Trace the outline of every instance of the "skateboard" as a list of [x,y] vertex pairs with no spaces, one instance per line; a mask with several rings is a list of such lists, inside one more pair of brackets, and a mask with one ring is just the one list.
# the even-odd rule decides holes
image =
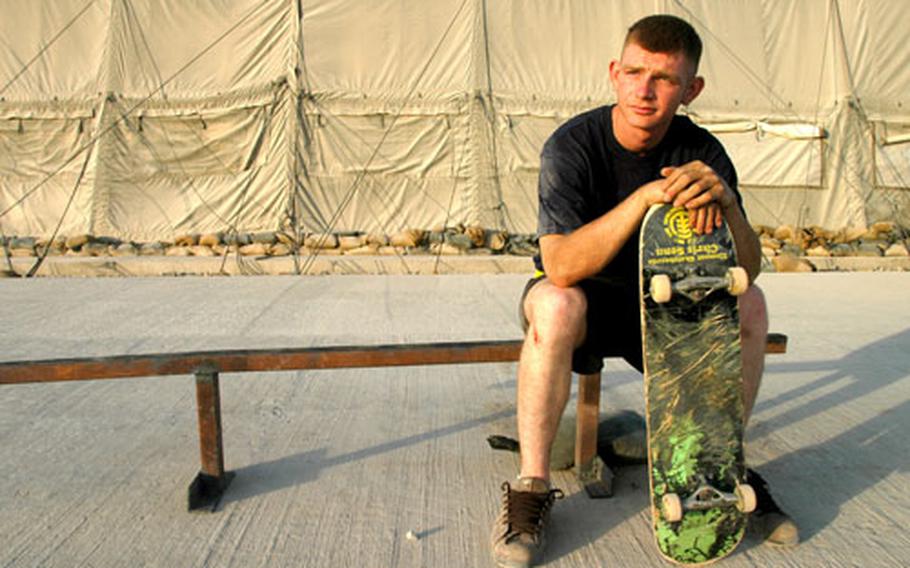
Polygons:
[[642,334],[650,496],[654,532],[661,554],[672,562],[690,565],[709,563],[732,553],[744,535],[747,513],[755,509],[755,493],[744,481],[742,379],[739,318],[736,297],[749,287],[747,272],[737,265],[733,237],[725,224],[711,234],[697,235],[689,225],[687,210],[669,205],[654,205],[647,213],[640,232],[640,269]]

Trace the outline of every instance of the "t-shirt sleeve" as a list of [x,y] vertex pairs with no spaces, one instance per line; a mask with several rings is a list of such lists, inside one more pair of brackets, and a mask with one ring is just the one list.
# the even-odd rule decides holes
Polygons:
[[569,234],[584,224],[584,206],[583,192],[588,183],[586,170],[583,165],[581,158],[551,140],[545,145],[542,153],[538,189],[539,206],[538,221],[538,236],[553,234]]

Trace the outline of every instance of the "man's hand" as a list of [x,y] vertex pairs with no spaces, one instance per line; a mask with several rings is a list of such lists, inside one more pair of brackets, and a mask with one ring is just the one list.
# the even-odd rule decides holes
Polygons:
[[724,211],[736,205],[736,198],[722,178],[707,164],[697,160],[677,167],[666,167],[661,170],[665,184],[665,202],[672,202],[674,206],[683,207],[689,210],[690,224],[697,233],[710,233],[722,224]]

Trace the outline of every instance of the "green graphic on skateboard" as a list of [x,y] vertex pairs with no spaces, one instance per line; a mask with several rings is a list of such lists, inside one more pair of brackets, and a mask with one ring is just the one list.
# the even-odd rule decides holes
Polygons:
[[663,557],[681,564],[703,564],[729,555],[743,538],[747,513],[755,509],[755,492],[744,483],[742,379],[739,320],[736,296],[748,289],[748,275],[737,265],[733,238],[726,225],[706,235],[698,235],[690,227],[686,210],[668,205],[655,205],[646,214],[640,234],[641,303],[650,489],[654,534]]

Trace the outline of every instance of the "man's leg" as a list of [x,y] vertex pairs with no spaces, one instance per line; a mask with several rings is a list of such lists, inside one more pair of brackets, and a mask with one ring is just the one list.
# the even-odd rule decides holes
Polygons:
[[741,326],[741,342],[743,373],[743,379],[744,423],[748,423],[759,389],[763,372],[768,328],[769,328],[767,308],[763,293],[757,286],[751,286],[739,299],[739,307]]
[[570,391],[572,354],[585,337],[587,301],[584,292],[578,288],[560,289],[544,279],[534,285],[526,295],[522,308],[528,321],[528,328],[519,363],[518,394],[518,423],[521,458],[520,478],[513,484],[503,483],[502,509],[494,524],[491,538],[493,556],[498,566],[509,568],[524,568],[534,564],[544,550],[549,513],[554,501],[562,493],[551,488],[549,482],[550,449]]
[[519,362],[518,377],[517,412],[518,431],[521,450],[521,477],[532,477],[549,480],[550,449],[570,393],[572,354],[583,341],[586,331],[586,297],[580,288],[559,288],[544,280],[536,285],[527,295],[524,306],[529,325]]
[[[753,286],[740,297],[739,304],[742,338],[744,421],[748,422],[757,397],[763,372],[768,326],[768,315],[764,295],[758,287]],[[767,482],[751,468],[747,473],[746,482],[750,484],[756,492],[758,504],[750,522],[767,542],[780,545],[793,545],[799,542],[798,528],[794,521],[780,509],[770,494]]]

